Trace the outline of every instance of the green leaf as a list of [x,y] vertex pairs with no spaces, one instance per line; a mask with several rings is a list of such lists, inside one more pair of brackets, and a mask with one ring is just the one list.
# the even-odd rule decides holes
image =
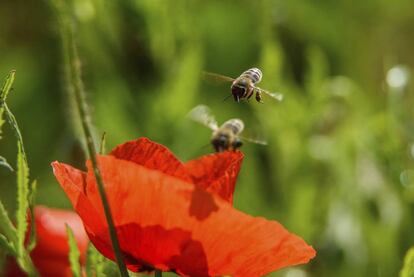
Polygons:
[[99,153],[100,154],[102,155],[106,153],[106,132],[103,132],[102,137],[101,135],[101,139]]
[[0,166],[3,166],[7,168],[12,171],[14,171],[12,167],[11,166],[4,157],[0,156]]
[[414,247],[413,247],[408,250],[404,260],[404,265],[400,273],[400,277],[414,277]]
[[68,237],[69,251],[69,259],[73,276],[76,277],[80,277],[81,275],[81,270],[79,261],[80,257],[80,253],[78,248],[77,245],[76,240],[70,227],[66,224],[66,228]]
[[28,200],[29,192],[29,178],[28,180],[29,173],[29,169],[24,154],[23,150],[23,146],[19,141],[18,143],[17,168],[17,205],[18,205],[16,213],[17,231],[17,252],[20,256],[25,250],[24,247],[24,243],[27,229],[28,225],[27,220],[27,214],[29,206]]
[[30,186],[28,198],[29,202],[30,205],[33,206],[35,205],[35,200],[37,192],[37,180],[33,180]]
[[23,155],[25,161],[27,160],[26,155],[23,144],[23,139],[19,128],[16,120],[14,116],[7,106],[7,103],[3,103],[3,106],[6,113],[6,115],[8,122],[12,128],[13,131],[17,139],[17,140],[21,147],[21,151]]
[[16,252],[13,243],[8,240],[4,235],[0,234],[0,249],[2,249],[7,252],[5,253],[12,254],[14,256],[16,256]]
[[2,131],[1,129],[5,122],[4,118],[3,120],[4,109],[2,104],[0,102],[0,140],[2,137],[1,138]]
[[106,276],[104,272],[105,266],[105,257],[98,252],[98,250],[94,247],[92,243],[90,243],[88,247],[87,256],[87,264],[86,268],[87,272],[87,276],[93,276],[102,277]]
[[28,251],[26,250],[24,245],[27,227],[27,213],[29,205],[29,170],[26,156],[23,144],[23,139],[16,120],[14,116],[9,109],[5,101],[9,92],[11,91],[15,76],[15,72],[13,69],[8,76],[0,92],[0,128],[4,123],[3,114],[5,114],[8,122],[12,128],[17,140],[18,151],[17,156],[17,200],[16,223],[17,227],[15,228],[8,217],[3,205],[0,205],[0,223],[4,233],[5,237],[10,239],[2,242],[13,242],[13,247],[17,262],[21,268],[25,272],[30,276],[39,276],[32,262]]
[[2,122],[0,124],[0,135],[1,133],[1,126],[4,122],[2,118],[3,113],[5,112],[7,120],[12,128],[13,132],[14,132],[18,142],[20,144],[22,153],[25,161],[27,161],[26,155],[25,152],[23,145],[23,139],[19,128],[16,120],[14,116],[8,107],[6,101],[7,96],[11,89],[15,78],[15,70],[12,70],[9,75],[8,75],[0,93],[0,118]]
[[16,234],[16,229],[13,225],[8,215],[6,210],[3,205],[1,201],[0,202],[0,231],[9,241],[16,242],[17,239]]
[[29,277],[36,277],[40,276],[37,271],[32,261],[28,252],[24,252],[22,255],[18,255],[16,259],[19,266],[27,275]]
[[30,214],[31,223],[31,227],[29,240],[28,251],[31,252],[34,248],[36,244],[36,222],[34,216],[35,196],[36,196],[37,188],[37,182],[35,179],[31,184],[29,191],[29,195],[28,198]]
[[0,101],[4,101],[3,102],[6,100],[7,96],[11,89],[15,78],[15,70],[11,70],[9,74],[6,78],[4,83],[3,84],[0,94]]
[[[15,77],[15,70],[12,70],[6,78],[1,89],[0,94],[0,136],[1,134],[1,128],[5,121],[3,118],[4,110],[4,105],[6,98],[12,87]],[[0,137],[1,139],[1,135]]]

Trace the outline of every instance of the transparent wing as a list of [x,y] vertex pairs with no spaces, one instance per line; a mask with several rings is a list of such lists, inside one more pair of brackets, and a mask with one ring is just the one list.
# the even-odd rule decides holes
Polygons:
[[198,105],[189,112],[188,116],[194,121],[206,126],[214,131],[218,129],[218,124],[214,117],[214,116],[211,111],[207,106],[203,105]]
[[266,145],[268,144],[266,140],[261,138],[255,138],[247,136],[241,136],[239,135],[240,138],[245,141],[253,143],[262,145]]
[[283,94],[275,92],[270,92],[265,90],[258,87],[256,87],[256,89],[265,94],[279,101],[282,101],[283,99]]
[[254,126],[247,126],[243,133],[238,135],[238,137],[242,139],[244,141],[248,142],[263,145],[268,145],[265,134],[263,133],[263,129],[257,124],[252,125]]
[[209,82],[216,83],[233,82],[235,79],[232,78],[227,76],[210,72],[207,72],[203,71],[203,79]]

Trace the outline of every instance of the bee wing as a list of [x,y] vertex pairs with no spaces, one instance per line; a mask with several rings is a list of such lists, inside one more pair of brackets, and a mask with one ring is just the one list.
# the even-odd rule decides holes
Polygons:
[[232,82],[236,79],[234,79],[232,78],[227,76],[210,72],[203,71],[203,79],[205,79],[207,81],[214,83]]
[[254,138],[247,136],[241,136],[239,135],[238,137],[245,141],[253,143],[262,145],[266,145],[268,144],[266,140],[261,138]]
[[275,92],[270,92],[266,90],[262,89],[258,87],[256,87],[256,89],[265,94],[279,101],[282,101],[283,99],[283,94]]
[[214,131],[218,129],[218,124],[214,116],[211,111],[207,106],[203,105],[198,105],[189,112],[188,116],[193,120],[213,130]]

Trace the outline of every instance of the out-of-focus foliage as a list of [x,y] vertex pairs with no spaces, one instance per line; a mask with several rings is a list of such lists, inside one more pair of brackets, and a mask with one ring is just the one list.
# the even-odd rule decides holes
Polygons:
[[413,277],[414,275],[414,248],[410,248],[406,255],[406,256],[404,260],[404,264],[403,268],[400,273],[400,277]]
[[[276,0],[244,1],[195,1],[127,0],[123,1],[73,0],[77,21],[77,41],[82,59],[84,77],[97,138],[106,130],[108,150],[119,143],[144,135],[168,146],[184,160],[211,151],[209,144],[210,130],[187,120],[186,113],[197,104],[206,104],[214,111],[220,123],[234,116],[244,119],[247,127],[267,133],[269,146],[247,144],[242,148],[246,156],[236,189],[235,206],[248,213],[278,220],[290,230],[303,237],[318,250],[318,256],[308,265],[275,273],[271,276],[396,276],[402,267],[404,254],[414,242],[414,122],[412,70],[414,66],[414,10],[410,0],[384,1],[282,1]],[[52,176],[50,162],[57,159],[83,167],[82,143],[78,141],[79,128],[71,102],[65,89],[58,31],[53,12],[46,1],[19,1],[3,1],[0,5],[0,76],[6,76],[10,69],[16,69],[18,78],[9,105],[18,119],[24,138],[32,176],[39,180],[37,202],[58,207],[69,207],[68,201]],[[231,100],[222,101],[229,93],[229,85],[211,85],[200,80],[202,69],[235,77],[252,66],[260,67],[265,75],[260,87],[283,92],[286,98],[280,103],[267,98],[264,105],[253,102],[237,104]],[[0,167],[0,197],[10,211],[14,209],[11,195],[15,192],[13,173]],[[12,163],[16,148],[13,139],[5,139],[0,142],[0,154]],[[12,130],[4,128],[2,137],[12,136]]]

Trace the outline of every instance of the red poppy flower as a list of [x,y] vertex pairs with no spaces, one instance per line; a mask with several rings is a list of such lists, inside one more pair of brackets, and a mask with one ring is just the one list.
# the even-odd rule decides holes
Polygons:
[[[68,277],[72,276],[68,257],[69,251],[68,241],[66,227],[66,223],[72,230],[75,238],[81,255],[81,264],[85,264],[87,246],[89,241],[87,234],[86,234],[81,220],[77,214],[73,212],[64,210],[48,208],[43,206],[36,206],[34,210],[35,222],[36,222],[37,242],[36,246],[30,255],[36,268],[42,277]],[[14,260],[10,259],[6,265],[6,276],[13,277],[26,276],[18,267]]]
[[[243,276],[259,276],[286,266],[305,263],[315,256],[315,251],[300,238],[290,233],[277,222],[250,216],[234,209],[231,204],[234,187],[243,156],[241,152],[227,152],[209,155],[182,164],[167,148],[143,138],[119,146],[108,155],[98,157],[98,159],[122,252],[128,268],[133,271],[149,271],[155,268],[164,271],[172,271],[185,276],[216,276],[220,275]],[[54,174],[70,199],[75,209],[82,219],[91,241],[102,254],[114,261],[114,256],[101,203],[90,162],[87,162],[88,173],[83,172],[65,164],[53,162]]]

